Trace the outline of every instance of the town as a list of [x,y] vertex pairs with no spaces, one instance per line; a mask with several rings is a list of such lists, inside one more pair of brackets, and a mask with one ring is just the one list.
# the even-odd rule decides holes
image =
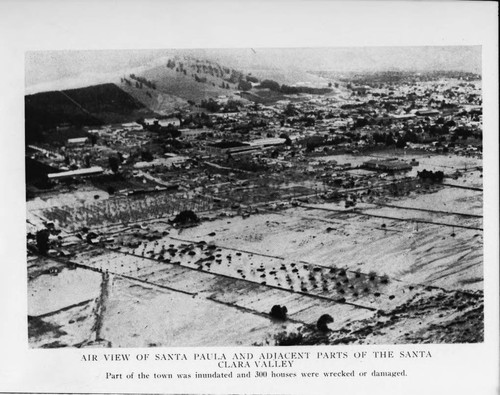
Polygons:
[[[309,84],[289,84],[201,59],[173,57],[163,64],[160,72],[120,76],[116,83],[26,96],[26,171],[29,339],[31,347],[110,347],[208,345],[281,345],[481,342],[483,337],[482,218],[482,87],[480,74],[461,71],[392,71],[337,73],[319,70]],[[180,90],[175,100],[164,93]]]

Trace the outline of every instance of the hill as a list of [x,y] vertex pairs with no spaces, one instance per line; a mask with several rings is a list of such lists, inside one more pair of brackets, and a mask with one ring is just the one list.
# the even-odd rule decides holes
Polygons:
[[[256,88],[261,81],[268,79],[270,75],[274,77],[278,86],[286,84],[296,85],[306,92],[309,88],[316,89],[318,94],[326,93],[318,90],[327,88],[327,81],[322,78],[306,72],[292,71],[288,72],[271,69],[251,70],[257,74],[222,65],[215,60],[201,59],[190,56],[175,56],[165,60],[164,64],[141,71],[140,75],[130,74],[120,79],[120,87],[125,91],[139,100],[152,110],[161,114],[166,114],[185,109],[195,110],[198,105],[203,101],[220,96],[224,96],[243,101],[252,101],[262,103],[269,103],[283,99],[283,95],[278,92],[273,92]],[[284,91],[283,93],[299,93]]]
[[62,125],[77,128],[84,126],[93,126],[111,123],[125,122],[153,114],[144,104],[118,87],[114,84],[108,83],[83,88],[39,93],[25,96],[25,114],[26,136],[27,142],[39,140],[44,132],[53,130]]
[[219,65],[214,62],[186,57],[176,57],[169,59],[164,64],[141,72],[140,75],[130,74],[120,79],[120,88],[142,102],[150,109],[161,114],[167,114],[177,110],[189,108],[194,104],[199,105],[201,101],[220,96],[233,96],[238,90],[240,81],[246,79],[242,72]]

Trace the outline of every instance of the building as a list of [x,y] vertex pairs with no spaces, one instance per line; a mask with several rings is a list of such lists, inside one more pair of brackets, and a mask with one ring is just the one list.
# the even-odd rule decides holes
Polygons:
[[394,119],[401,120],[406,120],[411,119],[416,117],[416,114],[410,113],[404,114],[393,114],[390,116]]
[[171,118],[162,119],[158,120],[158,125],[161,127],[170,127],[168,126],[176,127],[180,127],[181,123],[179,119],[174,117],[169,117]]
[[132,122],[128,123],[124,123],[121,125],[123,129],[130,131],[135,130],[142,130],[143,128],[143,126],[136,122]]
[[255,150],[255,148],[246,143],[235,141],[222,141],[206,145],[206,149],[209,154],[214,155],[225,155],[239,152],[249,150]]
[[179,132],[181,132],[181,137],[185,139],[190,140],[195,139],[205,134],[209,133],[213,133],[213,130],[209,129],[193,129],[185,128],[183,129],[179,129]]
[[181,165],[187,162],[190,159],[187,157],[174,154],[167,153],[164,158],[156,158],[149,162],[143,161],[135,163],[133,167],[136,169],[145,169],[155,167],[160,167],[162,166],[171,168],[174,165]]
[[286,138],[262,138],[264,139],[259,139],[251,141],[248,145],[255,147],[268,147],[273,146],[282,145],[286,142]]
[[440,114],[441,113],[437,110],[419,110],[415,112],[416,115],[421,116],[435,116]]
[[103,168],[99,166],[94,167],[86,168],[55,173],[49,173],[47,176],[49,180],[57,180],[71,178],[76,178],[93,176],[98,175],[103,173]]
[[168,118],[163,119],[151,118],[145,118],[144,121],[144,125],[149,126],[157,125],[165,128],[171,126],[176,127],[180,127],[181,123],[180,119],[175,117],[170,117]]
[[69,147],[78,147],[83,146],[89,143],[89,138],[87,137],[81,137],[79,138],[72,138],[67,140],[67,144],[65,144]]
[[363,163],[363,167],[367,169],[372,170],[391,173],[395,172],[408,171],[412,169],[412,165],[402,161],[396,160],[370,160]]

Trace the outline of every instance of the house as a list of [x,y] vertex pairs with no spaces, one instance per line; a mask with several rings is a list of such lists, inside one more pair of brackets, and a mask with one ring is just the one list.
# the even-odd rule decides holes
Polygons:
[[236,141],[218,141],[220,142],[211,143],[206,145],[206,149],[208,154],[215,155],[225,155],[231,153],[238,152],[242,150],[255,149],[247,143]]
[[81,137],[77,138],[72,138],[68,139],[66,145],[69,147],[78,147],[83,146],[89,143],[89,138],[87,137]]
[[176,127],[180,127],[180,125],[181,123],[179,119],[174,117],[169,117],[171,118],[162,119],[158,120],[158,125],[161,127],[167,127],[171,126]]
[[207,129],[193,129],[185,128],[183,129],[179,129],[179,132],[181,132],[181,137],[187,139],[195,139],[200,136],[207,133],[213,133],[213,130]]
[[256,147],[264,147],[282,145],[286,142],[286,138],[264,138],[260,139],[254,140],[249,143],[249,145]]
[[440,114],[441,113],[437,110],[427,110],[421,109],[423,110],[418,110],[414,113],[417,115],[420,116],[435,116]]
[[404,113],[402,114],[395,114],[389,115],[394,119],[405,120],[415,118],[416,114],[412,113],[407,113],[409,114]]
[[133,130],[142,130],[143,128],[143,126],[136,122],[132,122],[128,123],[124,123],[121,125],[123,129],[130,131]]
[[412,169],[412,165],[402,161],[396,160],[370,160],[363,163],[363,167],[370,170],[380,171],[389,173],[403,171],[407,171]]
[[102,174],[103,172],[103,168],[99,166],[94,167],[86,168],[56,173],[49,173],[47,176],[49,180],[56,180],[69,178],[76,177],[87,177]]

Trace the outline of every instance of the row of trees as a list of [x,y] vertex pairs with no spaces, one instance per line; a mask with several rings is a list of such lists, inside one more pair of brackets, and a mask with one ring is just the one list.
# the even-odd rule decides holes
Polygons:
[[239,107],[243,104],[236,100],[230,100],[225,104],[221,104],[211,98],[207,100],[201,100],[200,107],[206,109],[211,112],[239,112]]
[[156,89],[156,84],[152,81],[145,79],[147,78],[137,76],[134,74],[130,74],[130,78],[136,81],[136,87],[142,88],[142,84],[154,90]]
[[[229,89],[231,88],[229,84],[237,84],[237,89],[245,91],[249,91],[252,87],[252,83],[258,83],[260,79],[250,74],[244,76],[242,72],[215,64],[216,65],[208,64],[203,64],[198,61],[190,66],[196,73],[191,74],[195,81],[201,83],[207,83],[207,77],[198,75],[202,73],[211,75],[212,77],[221,78],[222,80],[220,87],[224,89]],[[170,69],[174,69],[178,72],[182,72],[187,75],[183,62],[179,62],[176,64],[175,60],[169,59],[166,66]],[[213,82],[212,85],[216,86]]]
[[332,88],[324,88],[302,87],[297,87],[285,85],[285,84],[281,85],[277,82],[273,80],[266,79],[261,82],[256,88],[261,89],[269,89],[269,90],[285,94],[296,94],[300,93],[317,94],[324,94],[332,92]]
[[444,173],[441,171],[429,171],[425,169],[424,170],[417,172],[417,177],[425,181],[438,182],[442,182],[444,178]]

